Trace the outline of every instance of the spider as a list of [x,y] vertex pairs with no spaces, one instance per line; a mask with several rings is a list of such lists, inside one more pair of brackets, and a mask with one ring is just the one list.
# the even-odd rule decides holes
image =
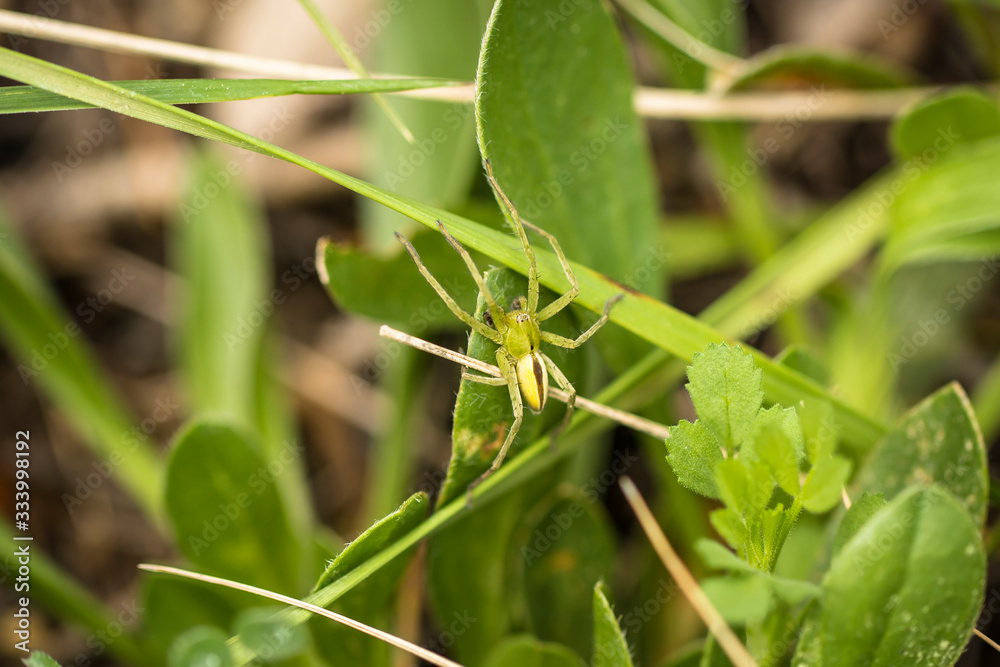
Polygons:
[[[403,243],[422,275],[454,314],[476,332],[498,344],[496,359],[503,378],[475,374],[463,368],[462,379],[492,386],[507,386],[512,404],[514,420],[498,453],[489,468],[467,487],[467,505],[471,505],[472,491],[500,467],[521,425],[525,403],[535,415],[543,410],[547,399],[549,374],[568,395],[566,412],[560,425],[553,431],[552,440],[569,424],[575,405],[576,391],[561,370],[539,347],[542,342],[569,349],[577,348],[594,335],[608,320],[610,309],[624,294],[619,294],[607,300],[600,318],[575,340],[541,330],[540,323],[554,316],[574,301],[579,291],[578,282],[561,247],[553,235],[521,218],[493,175],[490,163],[487,159],[484,164],[488,180],[508,214],[508,221],[519,238],[528,262],[528,293],[513,300],[508,313],[499,305],[485,283],[484,277],[465,248],[448,232],[441,221],[437,220],[440,231],[465,262],[487,305],[483,323],[461,308],[425,266],[411,243],[397,232],[396,237]],[[526,234],[525,228],[543,237],[550,243],[571,286],[570,290],[538,310],[539,288],[536,260]]]

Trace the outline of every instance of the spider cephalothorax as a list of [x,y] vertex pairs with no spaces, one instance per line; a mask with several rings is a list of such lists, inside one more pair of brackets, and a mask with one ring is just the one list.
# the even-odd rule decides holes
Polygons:
[[[490,183],[505,209],[509,223],[519,238],[528,262],[528,293],[513,300],[507,313],[500,307],[468,252],[448,232],[439,220],[439,229],[467,265],[487,306],[481,322],[460,307],[428,270],[411,244],[402,235],[396,234],[407,249],[421,273],[455,315],[478,333],[498,344],[496,359],[503,378],[479,375],[463,370],[463,379],[494,386],[508,386],[514,414],[514,421],[500,450],[489,469],[468,487],[467,501],[471,503],[471,492],[480,483],[499,468],[520,426],[523,416],[523,402],[536,414],[543,409],[547,399],[549,375],[568,394],[566,415],[552,437],[568,425],[575,405],[576,391],[558,367],[540,348],[542,342],[573,350],[591,337],[607,321],[610,308],[622,295],[614,296],[606,302],[601,317],[575,340],[542,330],[540,323],[555,315],[571,303],[579,292],[577,280],[556,239],[543,229],[522,220],[493,175],[490,163],[486,160],[485,167]],[[571,286],[570,290],[538,310],[539,288],[536,260],[526,234],[526,227],[549,241]]]

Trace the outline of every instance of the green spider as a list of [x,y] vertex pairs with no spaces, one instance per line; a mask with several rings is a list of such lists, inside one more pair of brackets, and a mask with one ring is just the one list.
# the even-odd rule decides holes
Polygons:
[[[428,270],[410,242],[397,233],[397,238],[403,243],[422,275],[456,316],[478,333],[493,341],[499,346],[495,357],[503,378],[474,374],[463,368],[462,379],[493,386],[508,386],[514,418],[505,440],[489,469],[467,487],[467,504],[471,504],[472,491],[500,467],[520,427],[523,416],[522,399],[536,415],[544,408],[548,394],[548,373],[568,395],[567,409],[563,420],[553,433],[553,440],[569,424],[575,405],[576,391],[560,369],[539,347],[542,342],[570,349],[579,347],[607,322],[610,308],[624,296],[620,293],[606,301],[601,317],[575,340],[541,330],[540,323],[554,316],[574,301],[579,291],[578,283],[566,257],[554,236],[521,218],[493,175],[488,159],[484,164],[488,180],[509,214],[508,220],[519,238],[528,261],[528,294],[514,299],[508,313],[498,304],[485,283],[483,276],[466,250],[438,220],[440,231],[465,262],[488,307],[483,323],[462,309]],[[536,261],[524,228],[548,239],[571,286],[570,290],[538,311],[539,287]]]

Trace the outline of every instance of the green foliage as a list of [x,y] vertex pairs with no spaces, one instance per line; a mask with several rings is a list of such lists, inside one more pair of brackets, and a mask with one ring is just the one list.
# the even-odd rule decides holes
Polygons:
[[542,642],[530,636],[522,636],[509,639],[497,646],[489,658],[484,664],[488,667],[576,667],[581,659],[568,649],[557,644]]
[[594,586],[593,601],[594,629],[594,644],[592,664],[596,667],[633,667],[633,663],[630,649],[611,604],[608,599],[605,586],[601,583]]
[[33,651],[30,656],[21,662],[28,667],[60,667],[56,661],[46,654],[38,651]]
[[203,665],[218,665],[222,667],[230,667],[234,664],[228,650],[226,643],[227,636],[219,629],[205,626],[195,626],[185,633],[174,642],[168,654],[168,667],[197,667]]

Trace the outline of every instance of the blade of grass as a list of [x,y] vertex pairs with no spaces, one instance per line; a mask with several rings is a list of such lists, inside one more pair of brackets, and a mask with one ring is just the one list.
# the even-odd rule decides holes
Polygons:
[[[68,69],[6,49],[0,49],[0,74],[133,117],[291,162],[383,204],[433,229],[441,219],[458,240],[522,273],[527,274],[527,261],[516,239],[445,211],[393,194],[225,125]],[[711,327],[680,311],[646,296],[629,292],[611,311],[611,320],[656,345],[687,360],[710,343],[723,341],[724,337]],[[862,447],[870,445],[885,430],[881,425],[835,398],[815,382],[792,370],[775,363],[765,354],[751,350],[765,375],[764,386],[771,401],[792,405],[806,396],[828,399],[834,406],[846,440]],[[622,292],[622,286],[586,267],[573,265],[581,290],[576,303],[600,313],[606,300]],[[536,258],[543,285],[564,293],[570,287],[553,253],[539,250]]]
[[[356,74],[362,79],[370,79],[370,74],[367,69],[351,48],[335,25],[320,9],[313,0],[298,0],[302,6],[350,70]],[[414,136],[400,117],[383,96],[376,94],[371,97],[410,145],[415,142]]]
[[[170,79],[166,80],[131,80],[113,82],[118,86],[169,104],[195,104],[241,100],[299,94],[312,95],[334,95],[400,91],[452,85],[457,83],[434,79],[409,79],[317,80],[290,81],[281,79]],[[0,88],[0,114],[94,108],[92,105],[30,86],[9,86]]]

